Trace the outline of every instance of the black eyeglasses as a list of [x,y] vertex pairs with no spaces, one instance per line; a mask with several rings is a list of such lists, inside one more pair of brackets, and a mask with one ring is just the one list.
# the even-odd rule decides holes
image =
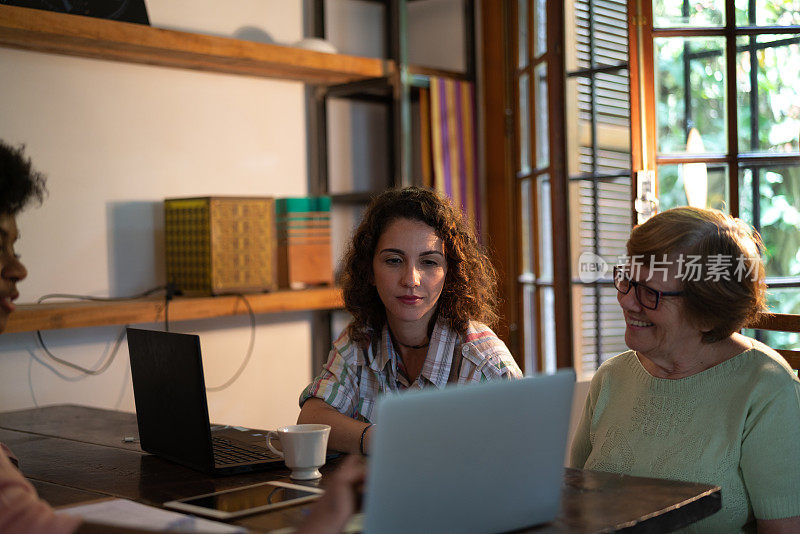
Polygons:
[[626,274],[626,270],[621,266],[615,266],[613,270],[614,280],[614,284],[617,290],[622,294],[628,294],[633,287],[635,289],[634,293],[639,304],[648,309],[655,310],[658,306],[661,296],[683,296],[683,291],[658,291],[643,284],[632,280]]

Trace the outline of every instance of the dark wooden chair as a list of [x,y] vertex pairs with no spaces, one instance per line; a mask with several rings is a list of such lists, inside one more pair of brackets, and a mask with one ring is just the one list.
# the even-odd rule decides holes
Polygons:
[[[750,328],[773,331],[789,332],[800,333],[800,314],[762,314],[756,321],[747,327]],[[788,362],[793,369],[800,369],[800,350],[776,349]]]

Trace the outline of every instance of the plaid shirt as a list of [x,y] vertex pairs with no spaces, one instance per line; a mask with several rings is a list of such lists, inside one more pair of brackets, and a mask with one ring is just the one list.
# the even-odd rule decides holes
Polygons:
[[461,351],[462,357],[457,384],[482,382],[497,379],[516,379],[522,377],[522,373],[505,345],[490,328],[480,323],[471,321],[463,338],[441,321],[437,321],[431,336],[427,356],[420,375],[414,383],[410,384],[406,376],[398,369],[400,356],[394,349],[387,326],[382,329],[380,339],[373,335],[366,351],[354,343],[344,331],[335,342],[322,372],[305,388],[300,397],[300,406],[312,396],[321,399],[345,415],[362,421],[374,423],[373,412],[377,398],[382,394],[410,389],[419,389],[431,386],[442,388],[447,385],[451,364],[456,350]]

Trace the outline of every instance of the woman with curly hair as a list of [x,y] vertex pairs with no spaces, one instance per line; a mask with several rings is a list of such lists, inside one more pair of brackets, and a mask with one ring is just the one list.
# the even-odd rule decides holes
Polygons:
[[485,253],[459,211],[443,196],[429,189],[411,187],[386,191],[371,201],[343,259],[342,285],[345,307],[354,318],[335,342],[323,370],[301,394],[299,423],[323,423],[332,426],[328,447],[339,451],[364,454],[369,448],[370,428],[375,423],[373,409],[378,396],[388,392],[480,382],[489,380],[521,378],[522,374],[504,343],[490,329],[497,321],[496,273]]

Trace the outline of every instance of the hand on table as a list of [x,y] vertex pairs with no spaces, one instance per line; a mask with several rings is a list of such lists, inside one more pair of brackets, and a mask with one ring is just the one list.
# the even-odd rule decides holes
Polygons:
[[364,457],[352,455],[347,457],[331,476],[325,487],[325,493],[311,508],[311,513],[307,520],[297,529],[297,534],[333,534],[341,532],[349,519],[357,510],[358,504],[366,473],[366,463]]
[[19,460],[7,446],[5,443],[0,443],[0,453],[4,453],[15,467],[19,468]]

